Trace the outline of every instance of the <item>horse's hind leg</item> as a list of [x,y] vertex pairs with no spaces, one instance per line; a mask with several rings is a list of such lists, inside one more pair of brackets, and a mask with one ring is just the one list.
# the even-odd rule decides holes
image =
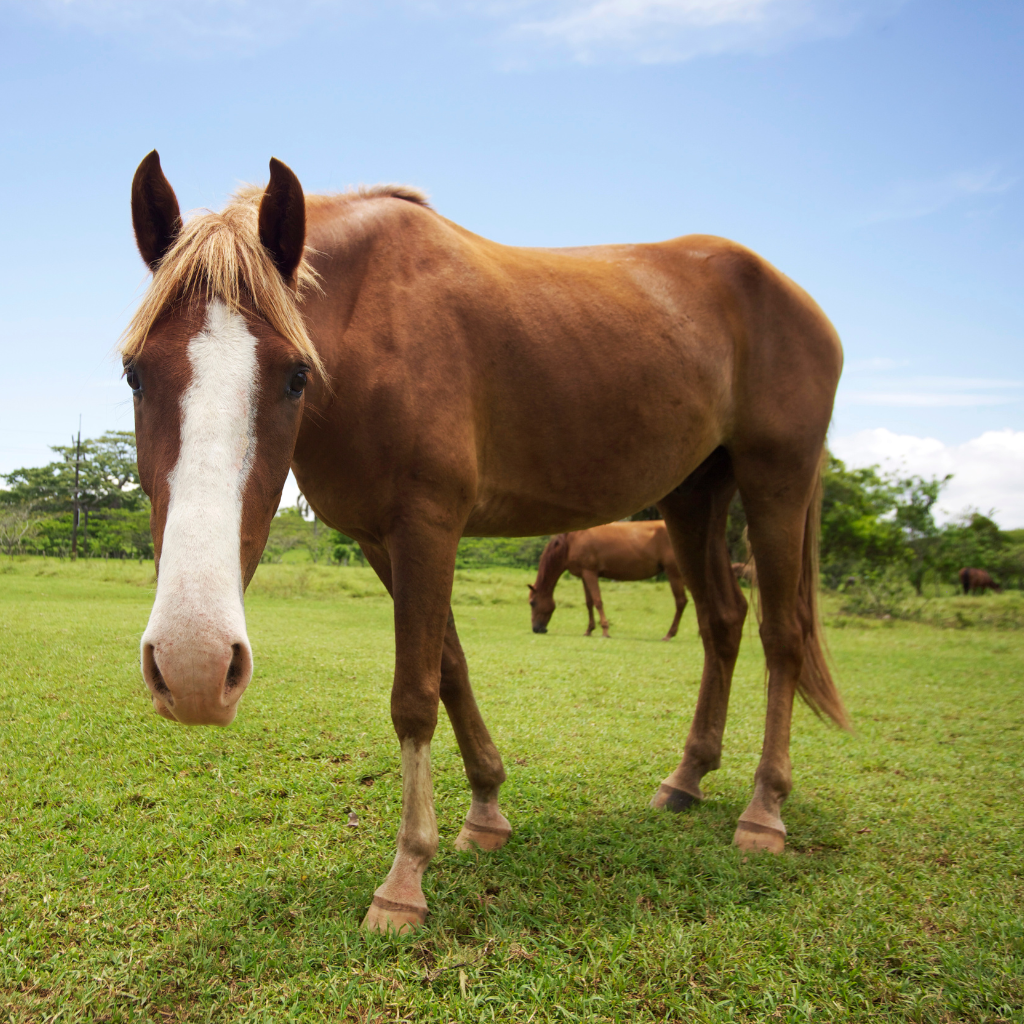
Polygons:
[[469,850],[475,846],[485,850],[498,849],[506,843],[511,833],[511,826],[498,807],[498,791],[506,777],[501,757],[492,740],[478,708],[470,684],[466,660],[457,635],[453,616],[450,610],[442,657],[440,695],[451,721],[462,756],[472,795],[471,806],[455,845],[459,850]]
[[[610,637],[609,628],[610,624],[605,615],[600,589],[597,571],[586,569],[581,572],[583,583],[589,594],[592,602],[597,611],[604,639]],[[592,633],[594,626],[593,614],[591,612],[590,625],[586,634],[588,637]]]
[[585,580],[583,580],[583,587],[588,615],[588,627],[585,633],[587,637],[591,636],[595,628],[594,605],[592,596]]
[[732,677],[741,639],[747,604],[734,579],[725,538],[728,508],[736,487],[730,459],[725,449],[717,449],[683,484],[659,503],[681,571],[692,592],[706,658],[696,708],[680,765],[663,781],[651,802],[651,807],[680,811],[703,798],[699,783],[705,774],[719,767]]
[[815,453],[786,451],[773,458],[761,457],[755,462],[737,464],[751,543],[756,561],[762,613],[761,632],[768,672],[766,723],[762,753],[755,775],[755,793],[739,820],[733,841],[742,849],[782,852],[786,831],[779,812],[791,789],[790,732],[793,699],[798,688],[813,708],[845,725],[845,713],[826,664],[820,643],[817,610],[817,532],[820,492],[820,449]]

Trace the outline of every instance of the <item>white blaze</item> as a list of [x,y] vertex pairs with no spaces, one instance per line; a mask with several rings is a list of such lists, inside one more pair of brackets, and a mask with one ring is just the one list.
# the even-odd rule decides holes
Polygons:
[[193,379],[181,398],[180,451],[176,464],[168,476],[169,504],[163,535],[155,603],[141,645],[154,644],[158,659],[162,650],[178,653],[193,645],[204,647],[203,641],[235,643],[246,639],[240,559],[240,533],[243,496],[255,449],[255,417],[258,377],[257,340],[249,331],[243,318],[217,299],[209,303],[204,329],[189,342],[187,351]]

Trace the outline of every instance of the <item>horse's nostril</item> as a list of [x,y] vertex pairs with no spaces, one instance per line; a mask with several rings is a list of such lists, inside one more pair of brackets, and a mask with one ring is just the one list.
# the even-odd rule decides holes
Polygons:
[[242,681],[245,667],[245,659],[241,644],[235,642],[232,646],[232,658],[227,673],[225,685],[225,692],[229,692]]
[[143,652],[145,676],[149,682],[154,693],[170,706],[174,703],[170,690],[165,683],[155,658],[155,650],[153,644],[146,644]]

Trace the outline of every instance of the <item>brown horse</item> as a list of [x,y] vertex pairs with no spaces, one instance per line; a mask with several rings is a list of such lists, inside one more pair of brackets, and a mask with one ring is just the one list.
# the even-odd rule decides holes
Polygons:
[[596,606],[604,638],[610,637],[609,623],[605,615],[598,581],[600,577],[618,581],[645,580],[665,571],[674,597],[676,609],[674,618],[664,641],[675,637],[688,598],[664,521],[651,520],[633,522],[618,522],[557,535],[548,542],[541,556],[535,583],[529,585],[532,628],[534,633],[544,633],[555,609],[554,589],[563,572],[567,571],[582,579],[589,620],[586,636],[592,635],[595,627],[594,610]]
[[973,568],[962,568],[958,573],[959,580],[965,595],[984,592],[987,588],[996,592],[1001,592],[1002,588],[991,576],[987,571]]
[[779,813],[791,786],[789,735],[794,694],[841,723],[845,715],[819,646],[817,543],[821,458],[843,355],[834,328],[804,291],[754,253],[722,238],[691,236],[657,244],[554,250],[509,248],[476,236],[441,217],[414,191],[384,186],[337,196],[305,196],[294,173],[274,159],[267,188],[243,188],[222,213],[202,213],[184,223],[155,151],[139,165],[132,187],[132,214],[138,248],[155,276],[122,342],[127,382],[133,391],[141,482],[152,502],[152,530],[160,574],[152,613],[141,641],[142,670],[157,712],[184,723],[229,723],[251,676],[252,658],[244,621],[243,592],[257,567],[289,468],[320,520],[355,538],[394,599],[396,661],[390,711],[401,749],[403,804],[394,865],[375,894],[364,925],[379,929],[412,927],[428,913],[420,880],[438,845],[430,769],[430,742],[443,700],[464,759],[473,799],[456,845],[497,849],[512,832],[497,803],[504,768],[474,700],[449,604],[459,537],[552,534],[615,521],[657,501],[695,604],[706,658],[695,714],[682,759],[656,792],[652,806],[679,810],[701,799],[700,777],[718,767],[731,680],[747,606],[732,576],[724,532],[730,500],[739,488],[758,565],[768,674],[766,731],[751,800],[736,824],[740,848],[782,850],[786,830]]

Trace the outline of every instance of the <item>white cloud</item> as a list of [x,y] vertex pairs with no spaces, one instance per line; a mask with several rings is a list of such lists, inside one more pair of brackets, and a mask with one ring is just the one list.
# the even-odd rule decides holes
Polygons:
[[883,469],[929,477],[953,474],[953,478],[943,491],[937,507],[940,519],[948,519],[971,506],[986,512],[996,509],[995,519],[1003,529],[1024,528],[1024,432],[1009,429],[987,432],[961,445],[947,445],[937,439],[897,434],[884,428],[875,428],[830,440],[830,450],[850,466],[860,467],[877,464]]
[[900,182],[893,185],[866,218],[869,223],[918,218],[929,215],[961,201],[982,196],[990,196],[1006,192],[1014,186],[1018,179],[1008,175],[998,166],[963,170],[932,179]]

